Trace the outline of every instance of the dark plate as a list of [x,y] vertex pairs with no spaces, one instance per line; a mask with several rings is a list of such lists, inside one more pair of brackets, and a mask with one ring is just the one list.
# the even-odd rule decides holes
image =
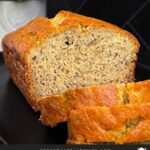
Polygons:
[[[53,128],[42,125],[39,120],[38,121],[40,115],[39,112],[34,112],[31,108],[26,101],[24,97],[18,89],[13,83],[11,79],[10,79],[2,58],[2,54],[0,52],[0,140],[9,144],[65,144],[67,139],[67,127],[66,123],[62,123]],[[150,76],[150,71],[143,68],[139,66],[136,72],[136,76],[137,80],[141,80],[148,79]]]

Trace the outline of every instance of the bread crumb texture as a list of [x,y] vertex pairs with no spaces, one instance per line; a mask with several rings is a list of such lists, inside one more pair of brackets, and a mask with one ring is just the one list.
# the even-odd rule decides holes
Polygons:
[[[5,36],[3,40],[4,55],[5,61],[7,65],[12,79],[25,96],[34,109],[38,108],[37,98],[40,96],[47,96],[59,94],[71,88],[75,88],[98,84],[109,83],[124,83],[134,81],[134,73],[135,63],[137,59],[136,53],[138,52],[139,44],[136,38],[128,32],[116,26],[106,22],[92,18],[87,17],[66,11],[60,11],[53,19],[41,18],[36,18],[20,29]],[[23,67],[22,71],[16,71],[20,63]],[[9,57],[13,53],[13,57]],[[15,63],[9,63],[13,61]]]

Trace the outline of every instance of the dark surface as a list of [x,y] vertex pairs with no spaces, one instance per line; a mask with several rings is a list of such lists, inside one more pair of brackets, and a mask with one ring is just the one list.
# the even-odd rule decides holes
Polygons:
[[[58,0],[47,0],[47,17],[53,17],[58,11],[63,9],[67,10],[71,10],[78,13],[93,17],[102,19],[115,24],[131,32],[137,37],[141,44],[140,51],[138,55],[138,59],[136,71],[136,79],[137,81],[146,79],[150,79],[150,28],[149,30],[150,22],[150,0],[112,0],[114,1],[106,0],[102,1],[94,0]],[[39,116],[39,113],[35,113],[30,107],[25,100],[25,99],[17,88],[9,78],[8,74],[2,60],[2,56],[0,53],[0,143],[30,144],[65,144],[67,137],[67,127],[65,123],[60,124],[53,128],[43,126],[38,120]]]

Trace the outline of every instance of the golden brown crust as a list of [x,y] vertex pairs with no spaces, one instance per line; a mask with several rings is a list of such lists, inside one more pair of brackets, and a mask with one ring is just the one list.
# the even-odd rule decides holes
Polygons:
[[[116,105],[126,104],[129,103],[133,104],[138,103],[145,103],[150,102],[150,96],[149,92],[150,88],[150,80],[145,80],[147,81],[136,82],[124,84],[115,84],[101,85],[85,87],[78,88],[66,91],[66,92],[60,95],[55,96],[43,97],[39,98],[39,103],[41,110],[41,117],[42,123],[48,125],[53,126],[53,124],[56,124],[63,121],[67,121],[68,116],[71,110],[75,110],[86,106],[106,106],[110,107]],[[55,120],[53,119],[51,118],[55,118]]]
[[66,91],[64,94],[64,98],[65,97],[67,101],[69,113],[72,109],[77,109],[86,106],[110,106],[117,105],[119,103],[118,90],[115,84],[107,84],[105,85],[101,85],[85,87],[78,88]]
[[130,100],[130,103],[136,103],[134,102],[139,103],[143,103],[150,102],[150,80],[147,80],[143,82],[135,82],[126,84],[126,88],[127,94]]
[[[68,121],[68,124],[69,138],[67,142],[70,144],[96,143],[99,142],[114,142],[118,144],[137,142],[141,142],[148,141],[150,140],[150,103],[146,103],[148,104],[132,104],[108,107],[84,107],[78,110],[75,110],[71,111]],[[139,119],[133,124],[133,120],[135,120]],[[132,120],[132,125],[131,123]]]
[[41,101],[38,102],[41,103],[40,107],[41,105],[42,114],[40,118],[41,121],[44,122],[45,125],[49,125],[54,126],[57,124],[55,123],[63,122],[67,120],[67,111],[64,99],[59,96],[52,96],[48,98],[45,98]]
[[3,55],[5,59],[5,63],[8,69],[10,75],[14,82],[18,87],[22,93],[26,98],[28,102],[33,108],[34,109],[38,108],[37,102],[35,101],[34,96],[32,92],[32,87],[30,85],[30,79],[27,73],[28,68],[26,63],[21,60],[20,59],[14,51],[5,46],[3,46],[3,51],[4,49]]
[[[2,44],[4,48],[4,55],[5,61],[9,70],[11,77],[19,88],[23,94],[28,100],[32,107],[37,111],[38,107],[36,99],[36,94],[34,91],[34,89],[30,83],[30,79],[31,77],[30,72],[28,68],[27,56],[33,48],[41,44],[44,39],[49,36],[53,36],[58,33],[69,29],[81,26],[92,26],[100,28],[101,27],[109,28],[121,34],[122,35],[127,35],[133,42],[135,44],[134,51],[137,52],[139,48],[139,44],[137,40],[133,35],[126,31],[116,26],[106,22],[92,18],[79,15],[71,12],[65,11],[60,11],[53,19],[39,18],[37,18],[33,20],[23,27],[7,35],[3,38]],[[20,63],[23,67],[23,71],[18,72],[20,71],[15,72],[19,66]],[[12,56],[10,60],[10,53],[13,53],[13,58]],[[18,63],[14,62],[18,59],[19,64]],[[24,81],[20,81],[23,80],[23,79],[21,79],[24,75]],[[7,63],[9,62],[13,62],[15,63]],[[133,72],[133,78],[134,76],[134,71]],[[15,76],[16,74],[17,78]],[[24,84],[21,83],[24,82]],[[25,75],[22,74],[24,73]],[[134,65],[133,68],[134,69]]]
[[38,100],[40,107],[41,113],[41,117],[40,117],[43,124],[52,126],[58,123],[63,121],[67,121],[67,118],[71,110],[81,108],[85,106],[111,106],[119,104],[122,98],[123,97],[119,96],[119,92],[115,84],[111,84],[109,85],[94,86],[88,87],[83,87],[70,90],[69,90],[64,93],[60,95],[55,96],[51,96],[42,98],[42,97]]

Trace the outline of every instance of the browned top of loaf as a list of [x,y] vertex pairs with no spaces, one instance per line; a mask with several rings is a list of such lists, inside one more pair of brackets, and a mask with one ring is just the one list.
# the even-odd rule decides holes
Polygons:
[[31,48],[36,46],[42,42],[47,36],[52,36],[62,31],[67,30],[74,27],[87,26],[92,26],[100,28],[101,27],[110,28],[108,29],[114,30],[118,32],[123,35],[127,35],[133,42],[135,45],[134,50],[138,52],[139,46],[139,44],[136,38],[130,33],[116,26],[101,20],[96,19],[88,17],[87,17],[77,14],[67,11],[60,11],[53,19],[41,18],[36,18],[34,19],[26,25],[11,33],[5,36],[2,42],[3,44],[11,50],[16,50],[18,57],[24,60],[25,60],[26,56],[26,55],[31,49]]

